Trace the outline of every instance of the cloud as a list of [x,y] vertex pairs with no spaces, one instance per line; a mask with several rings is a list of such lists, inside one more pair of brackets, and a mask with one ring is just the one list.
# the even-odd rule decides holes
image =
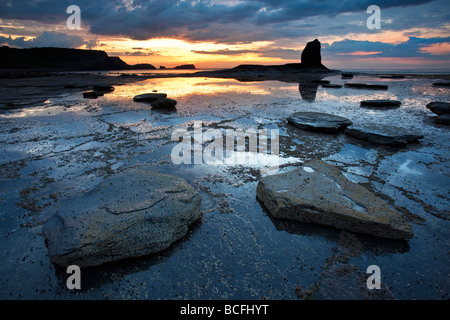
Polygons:
[[290,60],[293,59],[300,59],[301,55],[301,50],[288,49],[280,48],[271,48],[265,47],[260,49],[248,50],[231,50],[227,49],[219,50],[208,51],[202,50],[193,50],[191,51],[198,54],[221,55],[234,55],[251,54],[255,54],[261,57],[266,57],[286,59]]
[[[349,0],[345,1],[325,0],[321,1],[299,0],[263,0],[229,1],[203,0],[192,1],[142,0],[78,0],[76,4],[80,7],[82,25],[92,33],[98,35],[123,36],[138,40],[166,37],[186,39],[190,41],[215,41],[223,43],[264,40],[282,38],[297,38],[305,34],[305,30],[314,37],[323,34],[329,27],[326,22],[333,22],[333,28],[342,21],[349,23],[333,30],[334,34],[353,29],[355,25],[345,19],[355,19],[355,17],[343,17],[342,14],[357,13],[361,26],[365,28],[366,10],[369,5],[373,4],[373,0]],[[69,16],[65,9],[72,4],[73,0],[42,0],[38,1],[26,0],[18,1],[0,0],[1,18],[37,21],[64,26]],[[377,4],[382,8],[383,15],[389,9],[399,9],[394,12],[409,21],[418,18],[420,24],[424,21],[436,24],[447,20],[442,20],[445,10],[440,13],[438,18],[432,19],[428,17],[421,18],[416,11],[404,12],[406,8],[429,3],[433,0],[378,0]],[[440,6],[445,6],[444,0],[439,0]]]
[[75,35],[68,35],[63,33],[49,32],[43,32],[42,34],[30,40],[26,40],[24,37],[20,37],[13,39],[11,37],[0,37],[0,43],[6,44],[12,46],[21,48],[42,47],[49,47],[72,48],[76,48],[85,45],[88,47],[92,47],[96,45],[96,41],[84,41],[82,37]]
[[[341,58],[346,56],[365,55],[369,55],[366,53],[371,53],[369,57],[429,57],[433,54],[422,49],[438,44],[442,44],[450,42],[450,37],[438,38],[430,38],[426,39],[417,37],[409,37],[408,41],[396,45],[388,43],[365,41],[349,40],[337,41],[329,45],[323,45],[322,49],[325,55],[337,55]],[[442,58],[449,59],[448,54],[443,53]],[[436,59],[437,55],[433,55],[433,58]]]

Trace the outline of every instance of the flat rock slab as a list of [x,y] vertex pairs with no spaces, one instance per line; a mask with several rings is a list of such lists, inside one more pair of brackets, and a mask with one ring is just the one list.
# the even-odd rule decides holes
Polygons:
[[360,106],[362,107],[375,108],[383,108],[381,109],[388,108],[396,108],[400,107],[401,103],[400,101],[392,100],[364,100],[360,102]]
[[137,102],[152,102],[158,100],[158,99],[167,98],[167,94],[163,93],[144,93],[146,94],[142,94],[134,96],[133,100]]
[[367,234],[380,237],[394,239],[409,239],[413,237],[413,232],[411,227],[400,214],[385,202],[363,187],[346,179],[338,169],[320,160],[314,160],[293,171],[261,178],[257,187],[257,196],[272,215],[276,218],[283,218],[308,223],[314,223],[333,227],[354,232]]
[[99,185],[89,192],[60,206],[43,227],[43,232],[49,252],[50,258],[54,263],[63,266],[74,264],[80,267],[90,267],[131,257],[136,257],[158,252],[167,248],[174,242],[186,235],[189,226],[200,218],[200,209],[201,197],[184,179],[175,176],[162,174],[146,170],[139,170],[135,169],[116,174],[106,179]]
[[417,142],[418,140],[423,138],[423,135],[413,133],[409,130],[403,128],[392,126],[377,124],[373,123],[369,123],[362,126],[356,126],[354,125],[349,127],[344,131],[347,135],[363,140],[370,142],[384,145],[399,146],[403,146],[409,143]]
[[330,81],[328,80],[312,80],[311,83],[318,84],[330,84]]
[[288,122],[291,124],[301,129],[311,131],[318,131],[328,133],[333,133],[337,132],[342,131],[348,126],[352,124],[352,123],[349,119],[331,114],[315,112],[297,112],[288,117]]
[[387,90],[389,86],[385,85],[378,85],[359,83],[347,83],[346,82],[345,87],[359,89],[364,89],[383,90]]
[[438,115],[449,114],[450,114],[450,103],[442,102],[431,102],[427,104],[426,107],[434,113]]

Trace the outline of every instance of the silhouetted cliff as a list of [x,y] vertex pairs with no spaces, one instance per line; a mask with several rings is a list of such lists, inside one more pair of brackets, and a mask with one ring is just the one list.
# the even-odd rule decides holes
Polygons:
[[148,64],[136,66],[129,65],[118,57],[109,57],[106,52],[97,50],[87,50],[77,49],[55,48],[51,47],[47,48],[38,48],[22,49],[10,48],[5,46],[0,48],[0,69],[34,69],[57,70],[68,70],[73,71],[78,70],[82,71],[95,70],[130,70],[138,68],[141,69],[157,69],[153,66]]

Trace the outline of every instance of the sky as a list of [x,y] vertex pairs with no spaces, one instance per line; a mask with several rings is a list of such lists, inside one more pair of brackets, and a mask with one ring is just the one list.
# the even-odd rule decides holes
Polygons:
[[[444,0],[389,0],[314,0],[194,0],[190,1],[134,0],[0,0],[0,44],[19,48],[42,47],[59,47],[104,50],[111,56],[119,56],[128,64],[149,63],[157,67],[161,66],[172,67],[183,64],[195,64],[198,69],[235,67],[240,64],[280,64],[300,62],[301,53],[307,42],[317,39],[322,43],[322,63],[332,69],[350,70],[415,69],[450,70],[450,0]],[[73,29],[67,21],[71,21],[72,11],[66,13],[69,5],[77,5],[80,9],[80,29]],[[374,10],[366,11],[371,4],[380,7],[380,18],[379,29],[368,28],[375,19]]]

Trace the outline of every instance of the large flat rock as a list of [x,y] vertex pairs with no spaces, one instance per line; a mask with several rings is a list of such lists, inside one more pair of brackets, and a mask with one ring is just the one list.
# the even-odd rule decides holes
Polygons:
[[301,129],[311,131],[318,131],[328,133],[333,133],[337,132],[342,131],[348,126],[352,124],[352,123],[349,119],[331,114],[315,112],[297,112],[288,117],[288,122],[291,124]]
[[54,263],[63,266],[74,264],[80,267],[89,267],[130,257],[136,257],[158,252],[167,248],[174,242],[182,238],[187,232],[190,225],[200,218],[201,196],[183,179],[175,176],[162,174],[145,170],[128,170],[105,179],[102,183],[89,192],[60,206],[48,221],[44,224],[43,232],[49,252],[50,258]]
[[320,160],[310,162],[299,168],[292,171],[276,175],[268,176],[261,178],[257,187],[257,195],[271,214],[276,218],[283,218],[308,223],[316,223],[354,232],[367,234],[380,237],[395,239],[408,239],[413,237],[413,232],[411,227],[397,211],[390,207],[387,203],[365,188],[348,180],[338,169]]
[[353,125],[345,129],[345,134],[359,139],[378,144],[394,146],[403,146],[409,143],[417,142],[418,140],[423,138],[423,135],[418,134],[406,129],[400,127],[378,124],[373,123],[370,123],[359,126]]

